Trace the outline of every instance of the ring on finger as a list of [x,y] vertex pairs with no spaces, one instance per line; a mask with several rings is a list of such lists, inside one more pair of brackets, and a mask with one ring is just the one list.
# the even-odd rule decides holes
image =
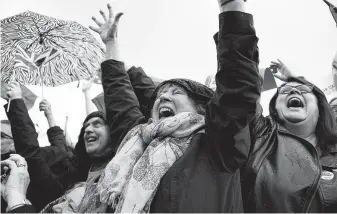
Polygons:
[[17,167],[26,167],[26,164],[18,164]]

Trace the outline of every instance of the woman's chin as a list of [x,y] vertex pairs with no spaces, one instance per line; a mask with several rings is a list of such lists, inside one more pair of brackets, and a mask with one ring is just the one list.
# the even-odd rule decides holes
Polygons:
[[287,117],[284,119],[288,122],[295,124],[297,124],[305,121],[306,118],[301,117],[291,116],[292,117]]

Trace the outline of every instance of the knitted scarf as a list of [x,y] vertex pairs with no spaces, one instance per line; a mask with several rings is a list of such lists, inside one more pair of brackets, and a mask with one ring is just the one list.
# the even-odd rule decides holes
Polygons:
[[[184,112],[171,117],[165,118],[158,121],[149,120],[148,124],[142,124],[137,126],[130,130],[121,143],[116,155],[108,164],[97,185],[97,191],[92,201],[97,205],[94,210],[89,208],[81,211],[88,212],[105,212],[108,205],[115,209],[115,213],[128,213],[149,212],[152,200],[155,195],[161,179],[170,168],[184,153],[188,147],[194,134],[203,129],[205,124],[204,117],[201,115],[188,112]],[[102,203],[97,204],[98,200]]]

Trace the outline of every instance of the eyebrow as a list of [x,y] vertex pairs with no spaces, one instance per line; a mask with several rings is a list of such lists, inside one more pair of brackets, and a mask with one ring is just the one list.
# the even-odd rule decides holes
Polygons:
[[162,93],[164,91],[170,89],[168,88],[173,88],[173,90],[183,90],[181,91],[185,92],[185,89],[182,87],[178,85],[170,84],[171,85],[166,85],[161,89],[158,91],[158,94]]
[[91,124],[93,124],[99,122],[105,123],[104,122],[101,118],[96,118],[96,119],[90,122],[86,122],[83,126],[84,130],[85,129]]

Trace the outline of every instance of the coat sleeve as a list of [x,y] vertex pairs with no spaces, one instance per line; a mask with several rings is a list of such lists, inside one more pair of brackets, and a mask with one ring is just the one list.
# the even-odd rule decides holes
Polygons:
[[[16,153],[20,155],[25,158],[33,157],[34,156],[41,152],[37,138],[38,138],[38,134],[37,134],[33,123],[28,113],[28,111],[24,103],[23,99],[15,99],[11,101],[10,108],[8,112],[6,111],[8,118],[10,122],[15,146]],[[3,107],[7,108],[8,103]]]
[[115,151],[117,151],[119,145],[128,131],[137,125],[145,122],[145,117],[141,112],[139,102],[130,81],[129,77],[124,68],[124,63],[114,60],[107,60],[102,63],[102,81],[104,94],[104,98],[106,110],[107,122],[110,128],[111,137]]
[[151,109],[148,108],[152,108],[148,106],[151,97],[156,87],[156,86],[150,77],[149,78],[141,67],[137,67],[137,68],[133,66],[127,72],[128,75],[133,88],[136,95],[138,99],[141,110],[141,112],[145,115],[146,119],[150,117],[149,113]]
[[8,213],[36,213],[36,211],[33,205],[26,205],[19,207],[15,209],[9,211]]
[[[26,159],[28,166],[28,171],[30,176],[31,184],[35,191],[40,194],[33,194],[42,196],[36,200],[32,199],[35,202],[36,208],[41,208],[48,203],[53,200],[59,197],[63,192],[63,188],[61,184],[54,178],[52,173],[45,159],[43,152],[39,146],[37,138],[37,134],[35,130],[34,124],[29,116],[28,111],[22,99],[15,99],[11,101],[11,105],[8,113],[6,110],[9,121],[11,124],[11,128],[13,136],[16,152],[20,155]],[[7,108],[7,105],[4,107]]]
[[65,136],[62,129],[58,126],[53,126],[55,127],[52,127],[47,130],[47,134],[49,142],[52,145],[50,146],[54,146],[65,152],[69,151],[68,150],[66,146],[66,141]]
[[219,170],[233,173],[247,160],[251,143],[251,132],[249,127],[256,117],[257,102],[261,94],[262,81],[259,75],[258,64],[259,60],[258,49],[257,45],[258,41],[253,24],[253,19],[252,15],[241,12],[225,12],[219,15],[219,32],[215,36],[217,52],[218,70],[216,76],[216,83],[217,87],[213,97],[207,106],[206,115],[206,131],[209,142],[208,146],[212,163]]

